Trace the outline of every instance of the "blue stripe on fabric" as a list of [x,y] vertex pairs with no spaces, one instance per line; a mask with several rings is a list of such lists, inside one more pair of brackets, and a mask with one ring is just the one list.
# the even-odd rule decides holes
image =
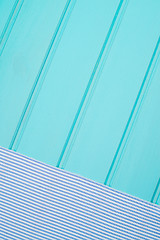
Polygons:
[[[158,210],[160,207],[156,205],[155,204],[153,208],[153,204],[149,202],[147,202],[146,201],[130,195],[129,194],[125,194],[115,189],[113,189],[110,187],[109,187],[106,189],[104,189],[103,185],[99,183],[95,182],[94,183],[94,188],[98,188],[99,192],[100,190],[105,191],[103,190],[112,192],[112,195],[117,197],[119,196],[121,197],[122,195],[122,200],[124,200],[123,196],[124,197],[125,195],[125,200],[132,200],[132,203],[136,205],[137,199],[138,201],[138,205],[142,205],[142,208],[144,208],[149,205],[153,209],[155,209],[157,206]],[[86,183],[86,179],[84,177],[80,176],[78,176],[72,173],[68,174],[68,172],[62,169],[58,169],[52,166],[46,164],[35,160],[25,156],[25,160],[26,158],[27,160],[27,166],[31,160],[31,166],[33,162],[33,160],[36,167],[40,167],[44,172],[47,166],[47,173],[49,172],[52,176],[53,172],[54,174],[59,171],[60,173],[65,175],[65,178],[69,178],[75,181],[75,178],[79,180],[80,179],[84,184]],[[23,165],[24,164],[26,163],[23,158],[23,155],[16,152],[16,153],[12,151],[7,149],[7,156],[9,155],[12,160],[13,152],[15,156],[16,154],[16,159],[23,160]],[[90,185],[90,187],[93,187],[93,181],[89,179],[87,179],[87,185]],[[5,153],[6,149],[1,147],[0,148],[3,153]],[[1,157],[1,153],[0,151],[0,155]],[[37,170],[35,169],[34,169],[35,171]],[[54,170],[56,169],[56,171]],[[66,174],[67,172],[67,176]],[[147,205],[145,204],[147,203]]]
[[[85,217],[85,214],[82,213],[85,213],[81,210],[77,209],[78,211],[77,212],[73,212],[73,209],[71,212],[72,212],[75,214],[79,214],[79,218],[82,214],[82,218]],[[104,221],[102,223],[101,218],[102,220],[101,216],[97,216],[100,218],[96,221],[99,222],[100,222],[101,225]],[[87,218],[91,218],[89,220],[91,221],[93,218],[91,214],[87,214],[89,215],[85,218],[89,217]],[[26,201],[25,204],[28,203],[28,205],[31,201],[32,204],[32,198],[30,202],[29,201],[27,198],[26,200],[24,199]],[[54,203],[54,206],[56,208],[56,212],[57,210],[58,212],[56,204],[55,203],[56,202],[52,202]],[[10,202],[12,202],[12,198],[13,197],[9,196],[10,198]],[[53,212],[54,213],[54,210],[52,210],[52,213],[50,213],[51,216]],[[67,209],[65,209],[64,212],[67,212]],[[22,202],[18,200],[19,204],[20,203]],[[39,204],[35,201],[37,205]],[[120,222],[123,220],[119,220]],[[44,205],[43,205],[43,206],[47,207]],[[49,208],[50,207],[46,208],[49,209]],[[130,224],[131,226],[133,225],[131,224]],[[14,205],[14,200],[13,203]],[[34,208],[35,210],[35,205]],[[141,225],[143,225],[142,223]],[[2,201],[3,203],[3,200]],[[23,202],[22,203],[23,205]]]
[[[123,199],[124,193],[120,193],[120,192],[110,188],[106,189],[102,189],[100,188],[104,185],[98,184],[98,190],[102,192],[102,194],[104,194],[104,190],[110,192],[112,192],[112,196],[116,195],[115,201],[118,197],[118,201],[123,200],[124,203],[125,199],[127,204],[128,200],[130,201],[130,196],[126,194],[125,197],[127,198]],[[68,172],[67,175],[65,174],[66,170],[65,172],[62,170],[61,174],[64,174],[66,179],[67,178],[68,178],[73,181],[74,180],[74,184],[75,184],[75,180],[76,179],[72,179],[76,176],[70,173],[71,176],[68,176]],[[138,200],[139,200],[138,205],[140,204],[143,206],[140,209],[141,212],[143,210],[141,209],[146,209],[146,201],[140,200],[142,199],[138,199]],[[58,169],[57,168],[55,172],[54,169],[55,171],[54,167],[50,170],[52,170],[50,174],[54,175],[52,174],[54,173],[55,175],[57,171],[58,173]],[[133,196],[132,203],[133,205],[134,203],[136,207],[137,204],[135,203],[137,202],[137,198],[134,198]],[[152,208],[152,204],[148,203],[147,201],[147,207],[148,205],[149,204],[150,204],[150,207],[154,210],[156,206],[159,210],[159,206],[155,205],[154,206],[154,208]],[[92,188],[93,185],[93,181],[89,180],[87,181],[91,181],[90,187]],[[42,164],[41,168],[43,171],[44,172],[45,170],[43,165]],[[83,180],[85,179],[78,176],[83,181],[84,185],[85,183]],[[24,161],[22,166],[26,163]],[[36,173],[36,171],[34,168],[34,173]],[[39,167],[39,165],[35,166],[38,167]],[[28,160],[32,160],[30,159],[28,158]],[[43,175],[44,176],[42,172],[41,175]],[[94,182],[96,185],[97,183]],[[21,159],[19,158],[18,158],[19,160]],[[46,177],[49,178],[49,176]],[[11,157],[10,160],[12,159]],[[121,197],[122,194],[122,199]],[[0,155],[1,157],[1,153]],[[134,201],[135,199],[136,201]],[[150,208],[149,210],[151,210]],[[88,185],[88,182],[87,183]],[[95,189],[95,186],[94,187]]]
[[[138,237],[138,234],[136,234],[136,231],[142,231],[142,229],[141,228],[135,231],[135,230],[133,231],[132,226],[130,229],[126,227],[124,227],[124,225],[122,230],[120,230],[121,226],[120,227],[118,223],[116,226],[117,229],[118,227],[119,231],[115,230],[114,225],[117,223],[113,224],[112,222],[113,226],[114,227],[111,227],[110,226],[110,231],[113,228],[113,232],[111,233],[115,233],[115,231],[118,235],[116,236],[120,236],[119,235],[121,231],[121,235],[128,236],[129,238],[128,232],[131,232],[132,234],[132,230],[134,233],[133,236]],[[91,220],[90,223],[90,230],[87,230],[88,233],[92,233],[91,229],[95,228],[96,230],[97,235],[103,232],[104,232],[105,227],[100,227],[101,225],[96,228],[91,224]],[[149,231],[145,230],[145,232],[143,229],[143,237],[144,235],[147,240],[151,233],[152,239],[157,239],[156,236],[158,236],[158,231],[157,234],[154,234]],[[76,220],[68,220],[70,221],[70,225],[72,225],[72,230],[74,227],[74,221]],[[66,215],[62,214],[63,220],[63,221],[67,223]],[[9,217],[11,214],[11,212],[14,213],[13,207],[12,209],[11,207],[8,213]],[[52,210],[53,213],[51,214],[54,216],[56,216],[57,211],[58,213],[57,208],[55,212],[55,210]],[[77,224],[83,228],[87,222],[83,224],[78,222]],[[72,219],[73,219],[75,215],[70,214],[71,218]],[[29,215],[28,215],[26,220],[24,221],[28,221],[29,217]],[[50,222],[47,217],[47,219],[44,222]],[[3,199],[2,202],[2,210],[5,204],[3,206]],[[110,223],[107,219],[106,222],[106,223]],[[23,214],[20,214],[20,216],[23,216]],[[16,217],[17,216],[16,214],[16,210],[15,213]],[[38,219],[37,217],[37,221],[39,221]],[[7,209],[9,207],[8,205]],[[122,226],[122,221],[121,224]],[[50,225],[49,223],[47,224]],[[41,218],[43,218],[42,216]],[[11,205],[12,207],[12,204]],[[3,213],[3,210],[2,211]],[[45,224],[44,225],[45,227]]]
[[[115,197],[117,198],[114,198],[114,203],[117,199],[115,199],[118,198],[118,202],[119,204],[120,202],[120,198],[119,200],[118,196]],[[142,211],[142,207],[140,207],[139,209],[140,213]],[[124,211],[124,207],[125,207],[123,203],[123,209]],[[149,213],[151,210],[152,209],[149,209]],[[27,171],[26,168],[25,171]],[[124,203],[124,202],[125,201],[121,202]],[[62,177],[61,180],[62,182]],[[70,184],[71,186],[71,181]],[[103,191],[102,194],[104,193]],[[126,204],[127,206],[127,201]],[[157,211],[156,213],[158,214]],[[159,215],[158,218],[159,220]],[[34,171],[35,173],[35,170]],[[54,172],[54,174],[55,174],[55,173]],[[54,177],[55,179],[55,176]],[[66,177],[65,176],[65,178],[66,178]],[[75,183],[74,182],[74,184],[75,184]],[[109,194],[109,193],[108,192],[108,194]],[[113,194],[112,193],[112,195],[113,195]],[[91,194],[91,196],[92,196],[92,195]],[[122,199],[123,201],[123,198]],[[127,210],[128,210],[128,209],[127,208]],[[138,210],[138,209],[137,208],[137,210]],[[147,213],[148,215],[148,212]],[[153,218],[153,215],[152,216]]]
[[[36,189],[38,188],[34,186],[34,196],[38,196],[39,193],[36,194]],[[133,220],[133,217],[132,219],[132,223],[134,226],[138,226],[136,222],[136,221]],[[65,200],[66,201],[63,201],[64,203],[68,200],[64,198],[67,196],[65,195],[67,194],[60,194],[62,198],[62,195]],[[114,214],[114,218],[117,217],[117,218],[119,217],[118,214],[111,212],[113,216]],[[81,204],[83,209],[83,205],[84,203],[85,205],[85,201],[82,200],[82,197],[81,199],[81,202],[80,206]],[[107,208],[105,209],[108,216],[110,214],[110,212]],[[12,179],[11,181],[8,179],[6,180],[11,182],[13,181],[14,184],[14,178],[10,178]],[[45,191],[47,196],[47,191],[42,188],[43,194]],[[25,191],[28,192],[27,187],[25,187]],[[44,205],[46,201],[45,200],[44,198],[43,201]],[[125,221],[125,219],[123,219],[124,223],[126,222],[126,223],[129,221]],[[19,185],[23,187],[23,184],[19,184]],[[154,230],[154,226],[152,223],[152,227]],[[10,191],[11,190],[7,190],[9,194]],[[17,191],[20,192],[21,190],[19,191],[18,189],[16,192],[17,195]],[[76,202],[73,200],[72,198],[72,202]],[[124,213],[120,213],[124,216],[126,216],[122,214]],[[30,183],[26,181],[28,184]],[[40,189],[41,188],[37,189],[40,190]],[[74,195],[71,196],[74,197]],[[100,206],[99,206],[100,208],[102,207]],[[116,221],[116,219],[113,220]],[[135,218],[136,220],[136,215]],[[20,189],[22,189],[21,187]],[[54,201],[53,199],[52,201]],[[82,205],[82,201],[83,203]],[[62,203],[62,200],[61,201]],[[112,207],[113,209],[113,206]]]
[[[100,209],[102,209],[103,212],[103,210],[107,211],[107,215],[109,211],[108,210],[109,206],[108,208],[108,204],[107,203],[107,208],[102,208],[101,205],[98,204]],[[66,195],[67,194],[63,194],[63,191],[66,191],[62,189],[62,193],[60,195],[62,196],[63,195],[65,199]],[[86,202],[84,201],[82,199],[83,195],[82,197],[81,195],[79,200],[81,200],[81,203],[83,201],[84,204]],[[37,196],[35,192],[36,188],[35,190],[35,185],[34,188],[34,196]],[[111,205],[112,209],[114,209],[114,211],[116,210],[115,209],[113,205]],[[75,201],[75,199],[74,201],[72,197],[72,203],[76,202]],[[44,204],[46,202],[44,198],[43,200]],[[26,193],[27,192],[27,188],[25,188]],[[135,220],[137,216],[138,215],[135,215]],[[44,192],[46,190],[43,190],[43,194]],[[123,215],[123,212],[120,213]],[[116,214],[114,212],[114,214],[115,216]],[[8,192],[10,192],[9,189]],[[17,190],[16,193],[17,195]],[[8,179],[7,181],[9,181]],[[52,201],[54,201],[53,199]],[[66,199],[65,201],[67,201]],[[113,214],[113,210],[112,213]],[[23,188],[23,185],[22,186]],[[59,192],[60,194],[60,191]],[[46,193],[47,195],[47,192]],[[49,196],[48,197],[49,199]],[[133,215],[133,212],[132,213]]]
[[147,202],[120,192],[111,188],[57,168],[48,165],[9,150],[0,147],[1,173],[2,173],[1,184],[2,187],[1,196],[2,235],[6,239],[36,239],[52,239],[145,239],[159,239],[160,233],[160,210],[159,206]]

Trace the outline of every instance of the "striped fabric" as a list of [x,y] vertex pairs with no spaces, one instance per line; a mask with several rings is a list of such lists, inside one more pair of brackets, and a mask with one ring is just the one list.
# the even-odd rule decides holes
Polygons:
[[65,240],[74,239],[124,239],[160,239],[160,207],[120,192],[108,187],[76,175],[54,167],[6,149],[0,147],[1,173],[1,239],[5,240],[38,239],[61,239]]

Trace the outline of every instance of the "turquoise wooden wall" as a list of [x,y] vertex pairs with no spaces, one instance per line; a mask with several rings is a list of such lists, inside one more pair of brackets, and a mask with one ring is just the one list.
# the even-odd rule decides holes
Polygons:
[[37,159],[51,165],[59,167],[112,187],[119,190],[160,205],[160,75],[160,0],[45,0],[0,0],[0,128],[0,145]]

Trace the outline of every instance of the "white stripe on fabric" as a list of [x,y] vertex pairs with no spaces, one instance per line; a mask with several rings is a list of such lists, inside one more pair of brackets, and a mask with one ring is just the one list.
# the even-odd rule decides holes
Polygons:
[[[27,161],[27,166],[30,161],[34,162],[39,170],[39,172],[41,168],[42,172],[42,174],[45,170],[45,166],[49,167],[51,168],[48,168],[46,173],[48,173],[49,170],[51,175],[52,173],[53,175],[53,170],[55,170],[51,167],[53,166],[49,166],[44,163],[39,162],[33,159],[26,157]],[[112,192],[112,196],[114,196],[114,194],[116,194],[116,198],[122,199],[123,202],[124,200],[123,196],[124,194],[114,189],[110,188],[106,189],[102,188],[102,189],[100,188],[104,185],[95,182],[95,185],[94,187],[95,189],[97,184],[99,189],[100,190],[104,191],[102,190],[110,191]],[[67,172],[60,169],[56,169],[56,171],[60,170],[62,175],[63,174],[66,176],[64,177],[72,178],[72,180],[76,181],[75,174],[69,173],[71,174],[67,176],[66,173]],[[133,204],[137,202],[137,199],[137,198],[134,197],[127,194],[125,194],[126,200],[128,198],[129,202],[131,198]],[[144,207],[145,209],[146,201],[139,199],[138,200],[141,200],[138,202],[138,206],[141,205],[142,205],[142,209]],[[14,152],[14,154],[19,155],[18,156],[19,161],[22,160],[24,166],[25,162],[23,158],[21,159],[21,156],[23,156],[19,154]],[[11,157],[13,154],[10,153],[13,153],[9,150],[6,150],[10,152],[6,154],[8,155],[6,156],[10,155],[11,158],[12,159],[16,159],[18,158]],[[83,177],[79,176],[80,179],[81,177],[81,182],[82,180],[85,186],[85,182]],[[92,185],[92,181],[90,180],[88,180],[87,185],[91,184],[90,183],[90,181]],[[147,207],[148,205],[149,204],[151,208],[152,206],[152,204],[147,202]],[[153,211],[155,208],[155,207],[159,208],[158,206],[154,206]],[[122,195],[122,198],[120,198],[118,197]],[[2,155],[1,152],[0,155]],[[36,171],[36,169],[33,170]],[[4,150],[3,148],[2,150]],[[55,175],[55,172],[54,173]]]
[[1,205],[2,227],[2,238],[7,239],[96,239],[160,239],[160,207],[156,205],[120,192],[111,188],[60,169],[56,168],[1,147],[0,148],[1,172]]

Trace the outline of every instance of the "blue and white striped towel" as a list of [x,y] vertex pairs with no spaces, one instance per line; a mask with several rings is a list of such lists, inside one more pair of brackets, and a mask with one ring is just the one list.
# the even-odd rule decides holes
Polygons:
[[6,240],[10,240],[14,239],[19,240],[24,239],[28,240],[33,239],[42,239],[46,240],[51,239],[61,239],[65,240],[74,239],[96,239],[94,240],[103,239],[160,239],[160,207],[158,206],[120,192],[108,187],[76,175],[27,157],[4,148],[0,148],[1,172],[1,239]]

